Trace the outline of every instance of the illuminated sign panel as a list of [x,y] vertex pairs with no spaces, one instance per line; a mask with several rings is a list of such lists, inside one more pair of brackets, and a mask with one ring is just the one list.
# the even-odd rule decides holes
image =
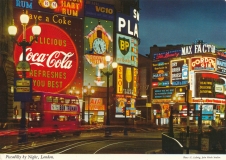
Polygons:
[[215,53],[215,47],[214,45],[204,44],[197,44],[195,45],[185,46],[181,47],[181,54],[182,56],[187,55],[202,53]]
[[170,77],[169,72],[170,72],[169,69],[169,62],[167,61],[159,61],[157,62],[153,62],[152,65],[152,85],[153,87],[162,86],[169,86],[169,75]]
[[133,66],[137,67],[138,65],[138,41],[134,38],[128,36],[120,35],[122,34],[117,34],[116,47],[117,54],[116,58],[116,62],[120,64],[124,64]]
[[[66,89],[70,85],[72,81],[81,82],[81,77],[83,70],[81,70],[78,74],[78,68],[80,55],[78,54],[76,46],[78,45],[82,45],[82,43],[78,41],[74,43],[78,38],[78,37],[73,36],[77,34],[80,35],[79,31],[72,30],[71,28],[74,28],[76,22],[76,26],[81,27],[83,22],[79,19],[67,17],[67,22],[70,24],[61,24],[55,23],[54,19],[63,19],[64,17],[60,15],[47,14],[34,11],[29,11],[30,23],[28,24],[34,24],[34,17],[40,17],[39,24],[42,30],[41,34],[38,38],[38,41],[33,43],[32,46],[28,46],[26,49],[26,61],[28,61],[31,69],[30,72],[26,72],[26,77],[32,78],[33,90],[37,91],[56,92],[60,92]],[[22,47],[15,45],[14,56],[15,65],[22,61]],[[31,41],[33,37],[31,26],[28,26],[26,31],[27,41]],[[18,16],[23,12],[19,9],[15,8],[14,11],[15,23],[20,24]],[[23,36],[21,34],[16,37],[18,41],[22,41]],[[22,27],[20,27],[18,33],[22,33]],[[22,74],[19,71],[18,74]],[[71,35],[68,34],[69,31]],[[75,80],[75,75],[77,77]],[[79,68],[83,69],[83,67]]]
[[117,28],[117,32],[121,33],[122,34],[129,35],[134,37],[139,38],[138,33],[138,27],[139,17],[139,13],[136,9],[130,8],[130,15],[122,14],[123,13],[118,13],[116,14],[117,24],[116,23]]
[[153,55],[153,59],[156,60],[161,60],[166,59],[179,57],[181,54],[181,50],[174,50],[172,51],[161,52],[155,53]]
[[84,17],[84,0],[14,0],[14,7],[41,11],[51,13],[59,14],[67,16],[78,17]]
[[173,60],[170,62],[171,70],[170,68],[171,73],[170,71],[171,79],[171,85],[176,85],[174,86],[182,85],[186,85],[188,82],[189,73],[188,72],[188,64],[186,60],[187,59],[181,59],[179,60]]
[[[135,89],[135,93],[136,91],[135,84],[134,80],[136,81],[135,77],[137,74],[137,70],[137,69],[130,66],[124,66],[118,65],[117,72],[117,94],[126,94],[131,95],[135,94],[133,90]],[[135,76],[134,74],[135,74],[136,74]]]
[[32,99],[32,79],[30,78],[23,79],[21,78],[14,78],[14,101],[20,101],[24,102],[31,101]]
[[134,97],[121,95],[116,95],[116,110],[115,117],[118,118],[135,118],[136,108],[135,109],[136,104],[136,101]]
[[217,74],[211,73],[196,73],[197,85],[196,84],[197,88],[196,86],[197,91],[197,95],[198,97],[221,98],[225,98],[224,91],[226,90],[225,87],[226,78],[223,76]]
[[216,64],[216,70],[217,68],[216,72],[224,74],[226,73],[226,60],[220,58],[216,58],[218,59],[215,61],[217,61]]
[[216,58],[210,57],[192,57],[191,60],[191,70],[204,71],[215,71],[216,69]]
[[[202,114],[202,120],[213,120],[213,105],[209,104],[203,104],[202,107],[202,112],[203,116]],[[200,104],[196,104],[196,110],[199,111],[200,111]],[[198,119],[198,117],[195,118]]]
[[137,80],[138,70],[139,69],[135,68],[133,70],[133,95],[136,96],[137,94]]
[[[191,54],[207,53],[212,54],[216,52],[215,50],[215,46],[214,45],[204,44],[196,44],[198,45],[182,46],[181,49],[169,51],[160,52],[156,53],[153,54],[153,59],[156,60],[161,60],[170,58],[174,58],[182,56],[193,55]],[[220,54],[219,52],[218,54]]]
[[123,67],[119,65],[117,68],[117,92],[118,94],[122,94],[123,92]]
[[93,1],[86,0],[85,3],[85,16],[89,17],[93,17],[96,18],[109,20],[114,21],[114,6],[112,5],[102,3]]
[[88,103],[86,103],[85,108],[85,110],[105,110],[105,105],[103,103],[103,99],[101,98],[90,98],[89,101],[90,99],[89,105],[91,106],[88,106]]
[[174,92],[174,88],[153,88],[153,99],[171,99]]
[[169,99],[174,101],[175,102],[185,102],[186,96],[185,91],[186,93],[186,88],[184,87],[169,87],[165,88],[153,88],[153,98],[155,102],[155,99]]
[[[106,52],[107,53],[111,56],[113,56],[113,41],[112,37],[113,33],[113,23],[112,21],[102,20],[94,18],[87,17],[85,18],[84,27],[84,38],[85,36],[84,43],[84,48],[83,55],[85,56],[84,63],[84,85],[86,85],[90,84],[91,86],[95,86],[106,87],[107,78],[106,76],[102,76],[99,67],[98,68],[99,63],[104,63],[104,67],[103,71],[105,72],[107,69],[107,63],[105,59]],[[110,76],[109,85],[112,86],[112,76]],[[113,61],[113,59],[111,59],[110,64],[110,66]]]

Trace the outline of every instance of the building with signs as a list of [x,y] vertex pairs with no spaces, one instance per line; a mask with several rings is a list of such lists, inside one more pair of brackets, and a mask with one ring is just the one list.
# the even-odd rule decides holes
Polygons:
[[163,47],[154,46],[150,48],[151,53],[149,57],[153,60],[151,65],[152,71],[151,84],[152,106],[157,105],[160,109],[153,108],[157,121],[154,123],[161,124],[168,124],[168,120],[170,113],[170,107],[173,107],[174,111],[174,123],[179,124],[186,124],[187,110],[189,104],[190,106],[190,120],[197,124],[198,122],[198,116],[200,112],[200,108],[202,108],[202,122],[208,125],[221,125],[224,123],[225,115],[226,94],[225,61],[225,50],[218,49],[213,45],[204,43],[203,41],[197,41],[196,43],[184,46],[184,45],[169,46]]
[[[14,101],[14,94],[10,92],[10,88],[14,86],[14,79],[21,77],[21,72],[16,70],[16,66],[22,59],[22,54],[21,47],[12,43],[7,31],[8,26],[11,25],[11,20],[14,19],[14,23],[18,26],[18,34],[14,37],[18,41],[22,41],[22,26],[20,27],[19,17],[25,9],[29,17],[29,23],[26,27],[26,37],[28,41],[32,40],[32,35],[31,26],[37,21],[42,30],[37,42],[26,48],[26,60],[30,65],[30,71],[25,73],[27,78],[32,78],[32,85],[33,91],[49,92],[53,93],[70,94],[77,96],[80,100],[82,116],[86,123],[89,118],[94,123],[105,123],[106,115],[106,86],[107,78],[103,76],[98,67],[98,63],[105,63],[105,70],[107,64],[104,58],[108,53],[112,58],[110,63],[114,61],[118,62],[118,68],[109,79],[110,85],[110,118],[112,123],[118,123],[124,119],[123,107],[127,110],[126,117],[130,118],[134,117],[136,109],[138,62],[139,28],[138,30],[139,16],[139,0],[98,0],[94,1],[86,0],[73,1],[69,0],[56,0],[52,1],[48,0],[38,1],[26,0],[20,1],[14,0],[10,1],[6,0],[2,0],[0,3],[1,10],[0,15],[1,24],[0,25],[1,32],[0,41],[0,71],[1,79],[0,102],[1,104],[0,111],[1,122],[7,122],[20,119],[20,101]],[[96,91],[88,98],[83,95],[83,88],[89,85]]]

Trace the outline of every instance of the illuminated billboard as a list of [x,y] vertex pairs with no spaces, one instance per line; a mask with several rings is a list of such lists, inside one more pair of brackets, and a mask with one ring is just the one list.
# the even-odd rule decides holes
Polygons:
[[126,66],[118,65],[117,70],[117,79],[116,88],[117,86],[116,93],[119,94],[136,95],[137,95],[137,84],[136,86],[137,80],[137,72],[138,72],[137,68],[132,67],[130,66]]
[[100,19],[104,19],[112,21],[114,21],[114,6],[109,4],[106,4],[94,1],[86,0],[85,3],[85,16],[87,17],[91,17]]
[[136,99],[134,97],[121,95],[116,95],[116,108],[115,112],[116,110],[115,117],[118,118],[135,118],[136,108],[135,109],[136,103]]
[[132,36],[136,38],[139,38],[138,31],[139,14],[138,10],[134,9],[135,8],[130,8],[130,15],[123,14],[118,12],[117,14],[116,12],[116,27],[117,27],[116,31],[119,33],[126,35]]
[[[24,9],[37,10],[42,12],[46,12],[56,14],[60,14],[65,16],[80,17],[84,17],[84,0],[22,0],[14,0],[14,7]],[[62,24],[66,22],[62,19],[61,22]]]
[[153,60],[162,60],[171,58],[175,58],[181,56],[181,50],[175,50],[171,51],[167,51],[155,53],[153,55]]
[[162,86],[169,86],[170,78],[169,72],[170,73],[169,67],[170,69],[169,65],[169,61],[159,61],[157,62],[153,62],[152,65],[152,85],[153,87]]
[[224,74],[226,74],[226,60],[225,59],[217,58],[216,63],[216,72]]
[[[108,54],[113,57],[113,22],[111,21],[102,20],[88,17],[85,18],[84,37],[84,68],[84,85],[88,85],[89,84],[93,86],[99,86],[106,87],[106,83],[107,81],[106,76],[103,76],[98,66],[100,62],[101,63],[104,63],[104,67],[103,71],[106,71],[107,67],[107,63],[105,59],[105,55]],[[110,76],[110,87],[112,84],[112,76]],[[109,65],[113,62],[112,58]]]
[[215,47],[214,45],[206,44],[193,44],[195,45],[182,46],[181,49],[181,56],[192,55],[192,54],[205,53],[215,53]]
[[189,75],[188,63],[186,59],[181,59],[177,60],[171,60],[170,63],[170,84],[173,85],[177,86],[180,85],[187,85],[188,81]]
[[[33,91],[59,92],[63,91],[73,82],[81,83],[82,79],[83,69],[82,67],[78,68],[80,62],[79,59],[82,58],[77,46],[83,46],[82,42],[77,41],[79,38],[74,35],[82,35],[78,31],[74,29],[76,25],[79,29],[83,25],[83,21],[79,19],[75,18],[67,17],[68,24],[59,24],[54,22],[54,19],[61,19],[64,17],[60,15],[49,14],[33,11],[28,12],[29,17],[33,17],[36,15],[40,15],[39,24],[42,30],[37,42],[35,42],[30,46],[26,48],[26,60],[30,63],[31,71],[26,73],[26,76],[33,79]],[[14,57],[15,65],[17,65],[19,61],[22,61],[22,47],[15,45],[14,53]],[[21,9],[14,8],[14,19],[16,20],[15,24],[20,24],[19,20],[19,16],[22,12]],[[30,25],[28,25],[26,33],[28,41],[32,40],[33,36]],[[19,41],[22,41],[23,37],[22,34],[15,38]],[[22,26],[18,28],[18,33],[22,33]],[[34,24],[34,19],[30,19],[31,22],[28,24]],[[47,17],[50,21],[46,21]],[[18,72],[19,76],[22,73]]]
[[[213,105],[209,104],[203,104],[202,107],[202,120],[213,120]],[[198,111],[200,111],[200,106],[201,108],[200,104],[196,104],[195,106],[197,106],[194,108]],[[197,115],[196,118],[197,119],[198,119]]]
[[138,65],[138,43],[137,39],[127,36],[119,34],[117,34],[116,37],[116,61],[118,64],[122,64],[129,65],[137,67]]
[[192,57],[191,60],[191,70],[202,71],[213,71],[213,73],[216,69],[216,58],[212,57]]
[[197,93],[196,97],[200,97],[217,98],[225,98],[224,91],[226,91],[226,77],[218,74],[213,73],[209,73],[205,72],[207,73],[196,73],[196,93]]
[[164,88],[160,87],[162,88],[158,87],[160,88],[154,88],[152,89],[153,93],[153,98],[152,96],[153,102],[159,102],[159,100],[161,101],[163,99],[167,99],[171,101],[172,99],[175,102],[185,102],[186,98],[186,88],[184,87],[168,87]]

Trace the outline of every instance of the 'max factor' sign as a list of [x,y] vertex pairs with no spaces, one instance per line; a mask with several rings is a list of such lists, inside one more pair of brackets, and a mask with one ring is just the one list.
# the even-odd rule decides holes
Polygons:
[[196,54],[201,53],[215,53],[215,47],[214,45],[204,44],[196,44],[198,45],[193,45],[181,47],[181,53],[182,57],[184,55]]

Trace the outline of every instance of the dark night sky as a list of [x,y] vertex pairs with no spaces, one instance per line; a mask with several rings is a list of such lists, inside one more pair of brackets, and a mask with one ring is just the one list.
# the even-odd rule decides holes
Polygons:
[[141,38],[141,43],[139,46],[139,53],[144,55],[150,53],[150,47],[155,44],[159,46],[165,46],[168,44],[176,45],[179,44],[192,44],[196,40],[203,40],[209,44],[213,44],[217,47],[226,48],[226,0],[140,0],[140,8],[139,35],[140,40]]

